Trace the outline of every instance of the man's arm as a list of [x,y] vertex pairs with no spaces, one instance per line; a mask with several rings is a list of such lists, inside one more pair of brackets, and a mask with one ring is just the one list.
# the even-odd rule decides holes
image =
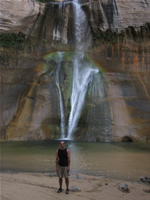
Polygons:
[[68,168],[67,170],[69,173],[70,169],[70,165],[71,161],[69,149],[67,149],[68,162]]
[[56,152],[56,172],[58,172],[58,149]]

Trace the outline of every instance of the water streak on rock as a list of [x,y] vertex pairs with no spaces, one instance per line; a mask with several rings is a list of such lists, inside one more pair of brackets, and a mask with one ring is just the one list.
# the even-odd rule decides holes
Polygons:
[[61,68],[61,64],[63,53],[59,52],[58,53],[59,61],[57,65],[56,72],[56,83],[59,93],[60,110],[61,118],[61,137],[64,138],[65,136],[65,117],[64,108],[62,94],[60,86],[60,78]]

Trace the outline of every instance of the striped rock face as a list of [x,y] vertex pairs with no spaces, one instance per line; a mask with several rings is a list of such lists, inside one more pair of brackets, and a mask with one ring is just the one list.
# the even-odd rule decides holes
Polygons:
[[136,0],[131,1],[127,0],[94,0],[89,1],[85,0],[77,1],[46,1],[1,0],[1,18],[0,23],[1,55],[0,76],[1,80],[0,101],[1,110],[0,115],[0,140],[29,140],[56,139],[62,137],[86,141],[100,141],[104,142],[117,141],[150,141],[150,81],[149,77],[150,73],[150,26],[148,22],[150,21],[150,1]]

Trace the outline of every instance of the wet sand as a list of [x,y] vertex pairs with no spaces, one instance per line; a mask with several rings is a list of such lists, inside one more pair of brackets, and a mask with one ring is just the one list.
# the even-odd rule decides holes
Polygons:
[[[133,182],[114,179],[103,177],[99,177],[80,174],[75,174],[70,176],[70,191],[69,195],[65,193],[65,184],[63,183],[63,193],[57,193],[58,185],[58,179],[55,175],[39,173],[1,173],[0,176],[1,191],[0,192],[1,200],[59,200],[66,199],[74,200],[78,199],[83,200],[110,200],[108,199],[115,200],[121,200],[119,199],[126,200],[150,200],[150,183],[144,183],[139,180],[139,182]],[[121,192],[118,188],[121,183],[127,184],[130,192]],[[75,188],[79,190],[76,191],[72,190]]]

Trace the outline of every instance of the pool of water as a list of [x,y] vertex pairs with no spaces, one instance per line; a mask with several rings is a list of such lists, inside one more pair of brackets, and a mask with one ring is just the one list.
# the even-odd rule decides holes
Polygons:
[[[150,177],[150,144],[128,143],[90,143],[78,142],[66,141],[66,147],[70,149],[71,155],[71,173],[82,173],[92,175],[108,177],[119,179],[137,181],[144,176]],[[59,141],[30,141],[28,142],[0,142],[1,154],[1,171],[6,172],[6,171],[13,172],[34,172],[55,173],[55,161],[56,151],[59,147]]]

